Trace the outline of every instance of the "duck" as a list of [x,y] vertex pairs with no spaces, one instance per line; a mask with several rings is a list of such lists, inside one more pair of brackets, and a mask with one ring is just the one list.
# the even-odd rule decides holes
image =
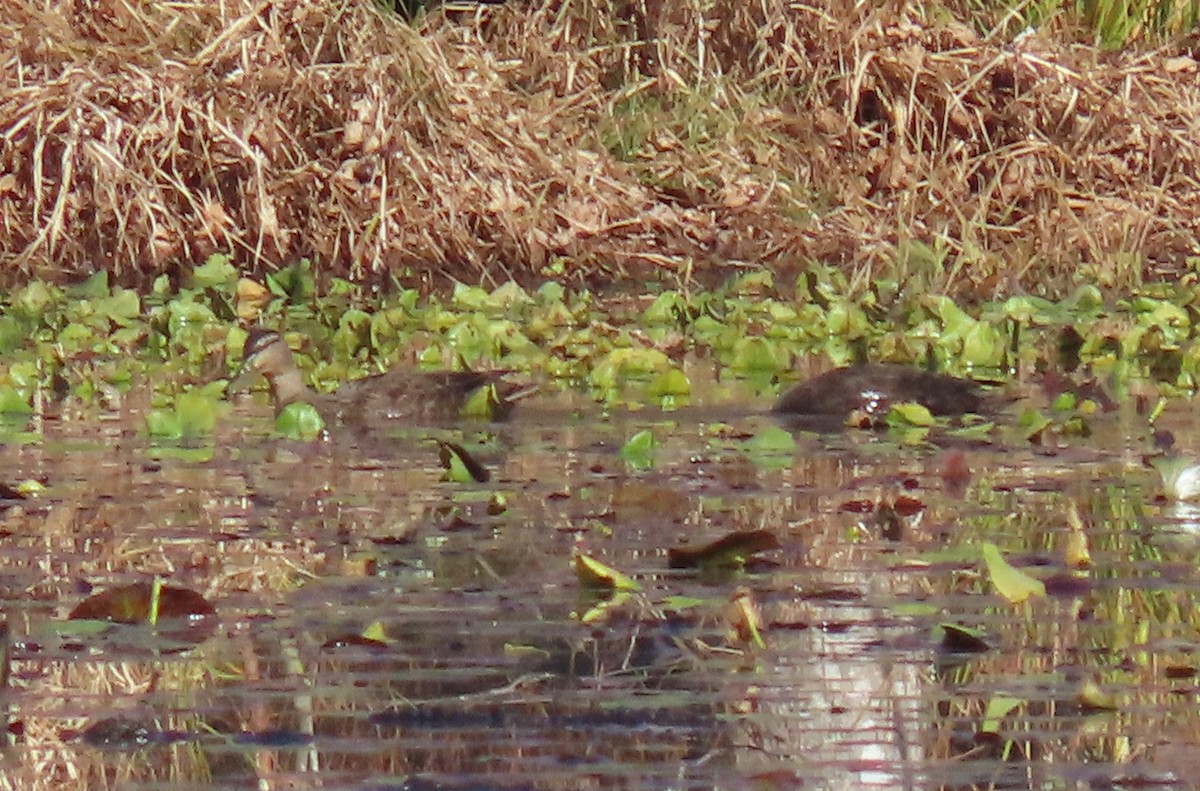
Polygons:
[[891,363],[858,363],[850,366],[837,368],[792,386],[780,395],[771,410],[774,414],[794,418],[847,418],[856,413],[869,419],[882,418],[892,404],[911,402],[922,404],[934,415],[949,416],[978,412],[984,407],[984,396],[977,382],[948,375],[935,373],[911,366]]
[[511,371],[421,371],[399,368],[347,382],[332,393],[316,393],[306,385],[291,349],[278,331],[255,327],[249,332],[243,347],[244,364],[227,389],[231,393],[243,389],[253,377],[260,375],[266,379],[276,416],[290,404],[303,401],[313,406],[327,426],[372,425],[393,421],[420,423],[442,423],[455,421],[473,392],[487,386],[495,386],[492,413],[494,421],[508,418],[515,403],[536,391],[536,386],[505,381]]

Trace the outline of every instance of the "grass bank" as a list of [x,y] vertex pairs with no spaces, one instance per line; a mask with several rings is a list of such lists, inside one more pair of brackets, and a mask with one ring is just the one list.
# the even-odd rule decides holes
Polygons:
[[1060,297],[1082,281],[1121,289],[1190,273],[1200,252],[1200,84],[1197,59],[1186,44],[1110,52],[1085,44],[1063,23],[1022,36],[1013,17],[979,18],[949,7],[758,0],[749,3],[531,2],[435,9],[411,25],[364,2],[74,3],[18,0],[0,24],[0,50],[9,53],[0,82],[0,268],[9,284],[35,277],[63,281],[104,267],[129,285],[166,271],[187,271],[213,253],[227,252],[242,273],[258,276],[308,257],[322,275],[427,288],[454,279],[491,285],[511,278],[527,284],[550,278],[575,285],[709,282],[765,266],[787,275],[815,261],[843,269],[853,290],[881,277],[972,301],[1024,290]]

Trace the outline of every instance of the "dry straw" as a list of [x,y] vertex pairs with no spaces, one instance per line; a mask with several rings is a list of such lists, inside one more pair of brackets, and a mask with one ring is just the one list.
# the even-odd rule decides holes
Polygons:
[[629,3],[523,2],[434,11],[413,28],[365,2],[215,0],[144,3],[125,0],[13,0],[0,22],[0,260],[9,281],[32,275],[61,277],[108,266],[129,280],[229,251],[247,272],[261,272],[310,256],[323,271],[368,279],[392,273],[410,281],[531,279],[546,271],[585,281],[665,275],[669,281],[763,264],[790,271],[813,258],[843,266],[862,284],[876,273],[983,296],[1021,286],[1066,288],[1070,274],[1120,281],[1180,272],[1198,251],[1200,129],[1198,62],[1181,50],[1107,54],[1037,34],[1015,39],[895,4],[633,0]]

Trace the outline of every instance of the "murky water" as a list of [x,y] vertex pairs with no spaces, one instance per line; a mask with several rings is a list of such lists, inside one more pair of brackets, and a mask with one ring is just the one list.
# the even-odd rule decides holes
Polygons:
[[[297,445],[270,439],[262,402],[238,404],[207,453],[148,446],[137,411],[14,427],[0,452],[5,483],[44,480],[43,496],[5,505],[0,580],[12,656],[6,702],[8,743],[0,767],[3,788],[671,789],[816,788],[1187,788],[1200,777],[1197,634],[1196,518],[1155,501],[1153,473],[1141,466],[1146,430],[1126,411],[1096,417],[1091,437],[1063,439],[1056,450],[1030,447],[1013,426],[999,428],[989,444],[957,440],[908,446],[871,433],[800,434],[792,454],[761,453],[752,438],[773,424],[764,416],[718,405],[666,414],[655,410],[602,412],[587,400],[530,403],[512,423],[394,432],[363,448]],[[218,617],[187,636],[141,626],[113,626],[101,633],[69,629],[65,615],[91,592],[156,576],[206,595]],[[772,531],[782,544],[736,576],[668,569],[668,548],[759,528]],[[1016,606],[996,596],[982,572],[978,547],[988,540],[1048,584],[1050,596]],[[641,581],[642,592],[608,607],[578,582],[570,558],[579,549]],[[462,442],[493,470],[487,484],[445,483],[432,436]],[[764,649],[730,634],[730,600],[744,587],[762,613]],[[1078,573],[1063,564],[1071,502],[1084,517],[1092,568]],[[937,627],[944,622],[981,630],[989,650],[960,654],[946,648]],[[659,441],[652,467],[635,469],[617,453],[628,437],[645,428]],[[1112,709],[1083,706],[1088,681],[1113,699]]]

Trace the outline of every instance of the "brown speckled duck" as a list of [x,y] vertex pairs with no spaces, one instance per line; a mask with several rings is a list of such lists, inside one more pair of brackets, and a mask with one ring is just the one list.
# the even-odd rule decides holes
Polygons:
[[229,387],[231,392],[241,387],[249,377],[260,373],[267,381],[276,414],[293,402],[308,402],[315,408],[327,425],[381,425],[389,421],[405,421],[415,423],[437,423],[454,421],[473,392],[484,386],[495,385],[495,400],[492,406],[492,418],[499,420],[506,419],[517,401],[533,393],[536,387],[502,380],[508,371],[481,372],[459,371],[426,372],[407,369],[396,369],[348,382],[332,393],[322,394],[310,390],[305,384],[292,352],[280,334],[271,330],[257,328],[250,331],[244,346],[244,362],[241,370]]
[[861,363],[852,366],[834,369],[811,379],[798,383],[782,393],[772,410],[776,414],[792,418],[845,418],[856,411],[865,416],[882,416],[893,403],[919,402],[936,415],[957,415],[980,411],[984,404],[983,394],[976,382],[905,365],[878,363]]

